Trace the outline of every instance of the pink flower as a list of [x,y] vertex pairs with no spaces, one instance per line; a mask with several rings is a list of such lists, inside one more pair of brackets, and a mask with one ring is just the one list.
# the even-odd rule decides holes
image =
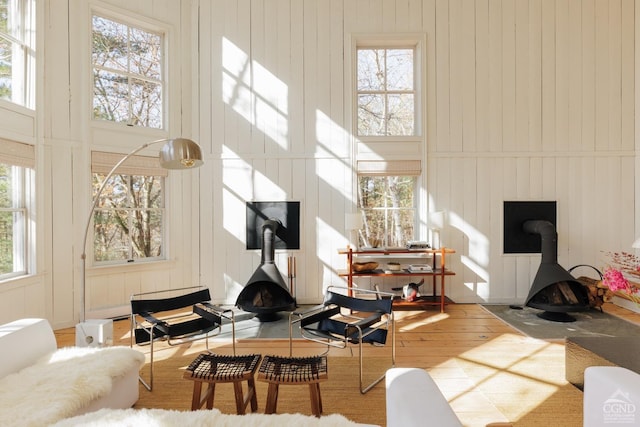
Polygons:
[[604,271],[603,278],[603,283],[612,291],[621,291],[629,293],[633,292],[632,291],[631,286],[629,282],[623,275],[621,271],[611,267],[609,267]]

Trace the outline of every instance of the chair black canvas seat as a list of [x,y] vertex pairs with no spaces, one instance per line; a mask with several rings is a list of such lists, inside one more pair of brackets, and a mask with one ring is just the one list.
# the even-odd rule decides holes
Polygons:
[[[305,326],[304,330],[312,334],[325,339],[338,340],[346,338],[349,342],[355,344],[359,343],[359,337],[358,330],[354,327],[348,327],[350,323],[332,319],[324,319],[319,322]],[[387,330],[367,327],[362,330],[362,342],[370,344],[378,344],[385,345],[387,338]],[[347,328],[346,333],[344,328]]]
[[[350,344],[358,345],[360,364],[360,391],[364,394],[383,379],[384,375],[365,387],[363,383],[363,344],[386,345],[389,332],[391,336],[391,367],[395,366],[395,346],[394,319],[392,307],[392,300],[389,294],[376,291],[368,291],[376,297],[372,299],[358,298],[336,292],[340,288],[332,286],[328,288],[322,305],[314,307],[304,312],[293,312],[290,316],[290,331],[296,323],[299,327],[302,338],[327,345],[327,352],[330,347],[345,348]],[[290,353],[293,348],[293,338],[290,332]]]
[[[209,289],[195,288],[194,287],[139,294],[131,296],[131,347],[134,342],[139,345],[150,344],[150,378],[148,384],[140,378],[144,386],[151,391],[153,384],[153,362],[154,342],[158,340],[166,341],[168,345],[177,345],[186,342],[204,338],[208,350],[208,339],[212,332],[217,331],[214,335],[221,333],[223,318],[231,320],[235,352],[235,325],[232,311],[212,305]],[[230,318],[224,313],[230,313]],[[173,295],[167,297],[162,295]]]

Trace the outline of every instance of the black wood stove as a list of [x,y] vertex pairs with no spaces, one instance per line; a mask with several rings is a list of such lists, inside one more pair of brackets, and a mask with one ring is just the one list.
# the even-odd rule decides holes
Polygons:
[[261,263],[250,278],[239,295],[235,304],[239,309],[249,312],[256,313],[256,317],[261,321],[271,321],[279,319],[278,312],[295,310],[297,306],[296,301],[288,289],[283,277],[275,264],[275,249],[274,244],[276,231],[280,224],[278,220],[270,219],[264,221],[262,228],[262,240]]
[[540,235],[542,256],[541,263],[524,305],[544,311],[537,315],[543,319],[560,322],[570,322],[576,319],[568,314],[568,312],[578,312],[590,310],[587,289],[566,270],[557,263],[557,233],[555,227],[551,222],[544,220],[528,220],[523,223],[523,229],[528,233]]

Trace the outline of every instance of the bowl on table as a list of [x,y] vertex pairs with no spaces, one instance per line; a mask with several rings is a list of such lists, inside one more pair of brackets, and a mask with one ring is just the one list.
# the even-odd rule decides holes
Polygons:
[[379,266],[378,262],[354,262],[356,263],[352,263],[352,271],[357,273],[364,272],[369,272],[374,270]]
[[387,264],[387,270],[394,272],[398,272],[401,271],[401,267],[400,263],[394,262],[390,262],[388,263]]

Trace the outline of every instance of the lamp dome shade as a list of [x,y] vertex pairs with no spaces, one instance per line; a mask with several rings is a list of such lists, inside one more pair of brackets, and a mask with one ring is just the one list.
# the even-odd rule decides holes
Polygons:
[[194,141],[184,138],[176,138],[167,140],[159,154],[160,165],[166,169],[182,169],[195,168],[201,166],[203,163],[201,149]]

